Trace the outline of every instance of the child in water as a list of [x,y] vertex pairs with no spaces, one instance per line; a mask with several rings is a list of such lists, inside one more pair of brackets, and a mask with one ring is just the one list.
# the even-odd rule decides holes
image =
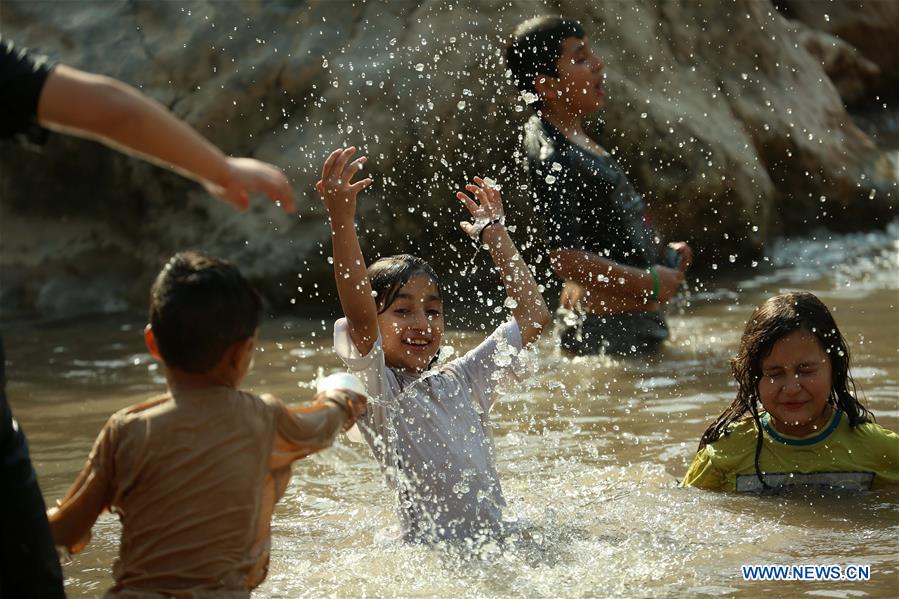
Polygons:
[[339,390],[320,392],[312,406],[289,408],[273,396],[258,396],[238,390],[252,363],[262,305],[260,297],[233,265],[201,254],[186,251],[173,257],[157,277],[151,292],[150,321],[144,332],[149,352],[163,363],[169,392],[115,413],[105,424],[80,475],[59,505],[48,513],[55,542],[76,553],[88,543],[94,522],[103,510],[116,511],[123,525],[119,556],[113,570],[115,581],[110,596],[246,597],[266,577],[270,548],[270,524],[274,505],[288,486],[291,462],[329,446],[339,429],[350,427],[364,407],[365,397]]
[[352,181],[366,160],[365,156],[351,161],[356,148],[335,150],[324,163],[321,180],[316,184],[330,215],[336,283],[345,317],[334,324],[334,348],[349,370],[364,381],[371,401],[360,421],[360,429],[398,497],[398,509],[405,540],[426,542],[487,538],[503,532],[502,508],[505,504],[497,472],[488,414],[496,398],[497,381],[515,368],[515,352],[535,342],[551,318],[537,284],[505,228],[501,195],[477,176],[466,188],[471,195],[457,193],[474,220],[459,225],[480,246],[487,246],[511,300],[513,319],[500,325],[487,339],[466,355],[434,368],[444,332],[443,301],[439,279],[427,262],[408,254],[382,258],[366,268],[354,226],[357,193],[372,183],[370,178]]
[[714,490],[739,491],[764,491],[788,485],[819,485],[852,489],[869,489],[899,483],[899,435],[872,422],[872,414],[854,397],[855,386],[849,371],[849,349],[830,312],[815,295],[805,292],[793,292],[772,297],[754,311],[747,324],[732,369],[738,384],[737,398],[706,431],[682,485]]

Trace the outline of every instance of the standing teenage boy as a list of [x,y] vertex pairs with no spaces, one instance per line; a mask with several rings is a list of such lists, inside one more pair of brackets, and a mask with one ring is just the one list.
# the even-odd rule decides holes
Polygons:
[[572,353],[628,355],[654,351],[668,336],[668,329],[660,308],[677,292],[692,259],[692,251],[685,242],[662,244],[647,221],[645,204],[620,166],[600,144],[585,132],[582,119],[604,107],[604,62],[593,51],[579,22],[547,15],[524,22],[516,30],[506,52],[506,61],[518,88],[533,99],[538,112],[525,125],[524,144],[534,206],[545,227],[553,271],[565,282],[560,300],[561,306],[581,313],[576,323],[562,325],[561,346]]

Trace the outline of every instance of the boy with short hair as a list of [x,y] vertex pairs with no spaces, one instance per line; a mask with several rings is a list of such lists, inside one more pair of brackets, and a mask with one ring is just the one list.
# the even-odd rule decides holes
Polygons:
[[257,396],[238,390],[251,365],[262,304],[258,295],[234,265],[196,252],[176,254],[159,273],[151,292],[150,321],[145,330],[146,347],[163,364],[169,393],[115,413],[101,430],[83,470],[58,507],[49,511],[50,525],[56,542],[77,553],[89,542],[91,527],[102,510],[116,511],[123,525],[120,553],[113,572],[116,583],[110,593],[156,593],[181,596],[245,596],[265,579],[269,559],[271,511],[289,483],[291,462],[329,446],[338,430],[350,428],[365,405],[365,397],[340,390],[319,393],[311,406],[290,409],[272,396]]
[[603,107],[605,100],[604,62],[592,50],[585,32],[578,22],[560,17],[542,15],[518,25],[506,50],[506,63],[518,88],[532,99],[537,112],[524,126],[524,143],[535,210],[544,222],[553,270],[565,283],[560,301],[563,307],[584,312],[575,324],[566,323],[561,334],[562,348],[576,354],[608,353],[618,355],[653,352],[669,334],[666,323],[660,307],[677,292],[692,259],[692,251],[686,243],[659,244],[657,233],[648,223],[645,204],[616,160],[585,131],[583,119]]

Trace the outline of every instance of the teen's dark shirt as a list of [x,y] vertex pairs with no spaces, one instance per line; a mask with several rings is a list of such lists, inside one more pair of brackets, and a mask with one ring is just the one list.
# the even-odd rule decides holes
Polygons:
[[534,115],[525,125],[524,146],[535,212],[542,220],[549,249],[570,249],[587,251],[624,265],[646,269],[660,262],[660,245],[655,231],[645,222],[646,208],[642,197],[634,188],[617,162],[609,156],[601,156],[581,148],[571,142],[550,123]]

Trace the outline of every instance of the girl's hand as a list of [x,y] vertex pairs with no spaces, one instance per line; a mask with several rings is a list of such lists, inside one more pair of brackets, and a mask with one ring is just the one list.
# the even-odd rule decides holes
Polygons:
[[462,230],[474,241],[478,241],[481,233],[487,225],[493,222],[504,224],[504,212],[500,192],[488,185],[482,178],[476,176],[473,180],[475,184],[469,184],[464,187],[479,201],[475,201],[462,191],[457,192],[457,197],[466,207],[473,218],[474,222],[463,221],[459,223]]
[[353,218],[355,214],[357,193],[372,183],[372,178],[366,178],[354,183],[352,179],[361,170],[367,159],[365,155],[351,162],[350,160],[357,150],[354,146],[349,148],[334,150],[328,157],[323,165],[321,179],[315,183],[315,187],[332,218],[341,217]]

